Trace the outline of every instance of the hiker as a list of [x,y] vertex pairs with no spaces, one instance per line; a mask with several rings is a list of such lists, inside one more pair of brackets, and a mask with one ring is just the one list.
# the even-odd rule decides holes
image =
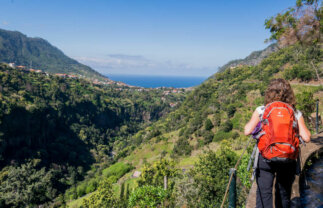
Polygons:
[[276,173],[275,196],[275,208],[290,208],[291,187],[295,177],[297,165],[296,160],[298,156],[298,146],[301,139],[309,143],[311,134],[306,126],[301,112],[295,109],[295,97],[292,89],[289,83],[283,79],[272,79],[265,93],[264,102],[265,105],[257,107],[250,120],[245,126],[244,135],[257,134],[257,150],[260,154],[256,161],[255,175],[258,188],[257,189],[256,208],[273,208],[273,182]]

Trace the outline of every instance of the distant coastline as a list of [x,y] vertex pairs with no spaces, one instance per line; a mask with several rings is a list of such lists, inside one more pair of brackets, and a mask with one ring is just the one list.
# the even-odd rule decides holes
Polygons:
[[200,84],[208,78],[209,77],[183,76],[167,76],[161,75],[163,76],[153,75],[133,75],[113,74],[106,74],[105,76],[114,81],[120,81],[130,85],[148,88],[165,87],[184,88],[196,86]]

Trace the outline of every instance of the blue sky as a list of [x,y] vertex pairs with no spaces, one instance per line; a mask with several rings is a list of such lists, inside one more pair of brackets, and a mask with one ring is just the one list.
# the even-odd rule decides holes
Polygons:
[[263,42],[270,34],[264,27],[264,20],[295,4],[295,0],[228,0],[224,1],[208,0],[0,0],[0,28],[19,31],[32,37],[40,37],[45,39],[55,46],[62,50],[65,54],[91,66],[100,72],[106,74],[132,74],[206,76],[213,74],[218,67],[233,59],[243,58],[253,51],[263,49],[268,45]]

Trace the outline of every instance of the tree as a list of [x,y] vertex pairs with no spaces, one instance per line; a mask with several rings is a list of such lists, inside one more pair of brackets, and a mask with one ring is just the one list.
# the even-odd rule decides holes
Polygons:
[[199,193],[198,189],[196,189],[193,178],[189,176],[187,175],[189,174],[184,174],[183,178],[178,178],[176,181],[175,188],[173,194],[175,199],[174,200],[174,207],[199,207],[197,206],[196,206],[199,199]]
[[224,132],[228,132],[232,130],[233,126],[232,121],[231,120],[227,120],[223,125],[223,127],[222,127]]
[[211,204],[213,208],[214,207],[219,207],[221,203],[225,190],[228,180],[229,172],[229,168],[233,167],[237,159],[237,155],[231,150],[227,147],[221,146],[221,150],[217,153],[210,151],[206,154],[200,157],[199,161],[195,164],[193,169],[190,171],[190,175],[193,177],[195,186],[198,190],[198,203],[197,207],[210,207]]
[[114,208],[118,207],[119,202],[113,192],[112,186],[109,180],[105,179],[100,183],[97,192],[93,193],[88,199],[84,199],[83,202],[82,206],[86,207],[87,208],[106,207],[109,207]]
[[210,130],[213,128],[213,125],[210,119],[207,119],[205,122],[205,130],[209,131]]
[[[97,169],[130,153],[133,149],[147,138],[141,134],[139,139],[131,139],[132,135],[146,127],[142,112],[151,115],[149,122],[156,120],[170,111],[169,104],[161,104],[163,90],[159,89],[139,92],[127,87],[122,87],[95,85],[84,79],[78,79],[60,78],[52,75],[47,76],[41,73],[27,73],[0,63],[0,158],[1,166],[0,177],[2,189],[0,196],[0,208],[4,202],[1,199],[10,195],[12,203],[6,200],[12,206],[26,207],[28,205],[20,204],[22,200],[28,203],[38,205],[46,203],[64,192],[69,188],[65,195],[67,199],[76,198],[97,189],[97,181],[92,180],[96,177],[85,177],[94,162],[102,165],[93,166],[94,172],[102,172]],[[38,168],[26,168],[21,164],[38,157],[41,161]],[[166,96],[168,102],[179,102],[184,99],[184,92],[172,95]],[[1,175],[9,170],[21,177],[21,183],[14,184],[18,180],[14,174],[6,174],[2,179]],[[158,126],[152,132],[152,136],[160,135],[163,129]],[[113,182],[122,176],[116,175],[110,178]],[[15,186],[20,193],[20,199],[13,190]],[[51,174],[55,174],[50,182],[45,181]],[[131,168],[124,168],[119,174],[128,172]],[[117,153],[113,159],[112,150]],[[44,186],[49,192],[44,194]],[[86,179],[81,184],[77,182]],[[39,188],[33,188],[35,184]],[[21,171],[24,168],[29,170]],[[32,184],[28,183],[33,180]]]
[[[322,21],[323,19],[323,4],[322,0],[296,0],[296,6],[288,9],[287,11],[277,14],[276,16],[266,20],[265,23],[265,27],[270,30],[271,34],[269,40],[277,40],[280,46],[282,47],[296,44],[300,44],[299,50],[295,53],[298,60],[301,53],[306,54],[306,50],[309,49],[317,52],[315,53],[320,54],[322,45],[322,41],[323,25]],[[318,81],[322,84],[320,77],[320,70],[319,63],[321,59],[319,55],[313,56],[305,62],[315,73]],[[299,72],[299,75],[302,80],[306,80],[312,77],[312,73],[309,71]]]
[[134,191],[131,194],[129,198],[129,207],[134,207],[147,208],[145,207],[155,208],[160,207],[165,200],[167,196],[167,191],[162,188],[163,187],[159,187],[148,185],[144,185],[146,186],[139,187]]
[[230,104],[227,109],[227,113],[229,118],[233,117],[236,111],[236,107],[234,105]]
[[265,23],[266,29],[269,29],[271,33],[269,40],[277,40],[280,45],[283,46],[294,45],[292,44],[298,43],[310,45],[321,41],[322,25],[321,21],[323,16],[322,6],[319,7],[321,0],[296,0],[296,6],[288,9],[287,11],[277,14],[276,16],[266,20]]
[[180,137],[176,143],[173,149],[172,156],[176,156],[189,155],[191,152],[193,148],[189,143],[184,137]]
[[53,189],[52,186],[53,173],[50,171],[46,172],[45,168],[38,170],[36,166],[37,161],[31,161],[25,164],[24,164],[19,167],[10,167],[5,176],[6,180],[1,182],[0,189],[0,201],[3,200],[7,206],[14,207],[23,207],[40,204],[45,202],[54,198],[57,190]]
[[303,92],[296,94],[297,108],[299,110],[303,113],[303,116],[307,122],[310,120],[308,119],[311,113],[314,111],[315,107],[315,101],[313,98],[313,93],[308,91],[303,91]]
[[221,114],[219,113],[215,113],[214,116],[214,120],[215,126],[220,126],[221,124]]
[[214,137],[214,133],[211,131],[204,131],[202,136],[204,137],[204,144],[208,144],[208,143],[212,142],[212,141]]
[[173,178],[178,175],[178,170],[175,166],[175,162],[173,161],[162,158],[151,165],[149,164],[145,165],[143,169],[142,173],[138,181],[138,186],[150,185],[164,187],[164,177],[167,177],[167,187],[172,188],[174,183]]

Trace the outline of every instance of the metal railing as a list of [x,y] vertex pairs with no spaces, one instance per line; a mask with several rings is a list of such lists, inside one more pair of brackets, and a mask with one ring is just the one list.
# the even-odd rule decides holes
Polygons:
[[317,99],[316,102],[316,123],[315,121],[316,127],[316,132],[318,135],[319,131],[319,99]]
[[230,189],[229,198],[229,208],[235,208],[236,206],[236,171],[244,154],[252,139],[252,137],[251,135],[243,151],[235,165],[234,168],[231,168],[229,174],[230,174],[229,181],[227,185],[224,197],[222,201],[221,208],[223,208],[225,202],[229,191]]

